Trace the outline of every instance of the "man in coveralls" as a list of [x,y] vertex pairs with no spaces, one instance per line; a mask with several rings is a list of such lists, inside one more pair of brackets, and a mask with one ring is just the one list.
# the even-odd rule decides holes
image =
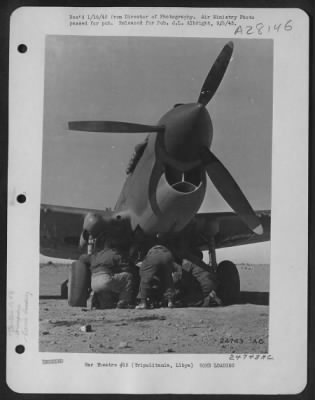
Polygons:
[[134,276],[132,272],[132,268],[127,257],[122,250],[112,246],[107,242],[104,247],[104,249],[90,256],[91,282],[91,287],[97,299],[98,308],[104,309],[107,308],[113,308],[115,303],[115,298],[118,299],[117,308],[131,308],[132,306],[134,291]]
[[140,298],[141,300],[139,304],[136,308],[139,309],[149,309],[156,294],[154,286],[159,286],[159,291],[160,301],[162,297],[166,298],[168,307],[173,308],[174,286],[172,275],[175,267],[173,255],[165,246],[157,245],[150,249],[139,268],[140,278]]
[[183,260],[180,272],[173,273],[173,278],[175,283],[176,293],[176,299],[182,306],[197,307],[205,307],[221,305],[223,304],[216,294],[217,280],[215,274],[209,270],[209,267],[201,260],[195,258],[194,263],[185,259]]

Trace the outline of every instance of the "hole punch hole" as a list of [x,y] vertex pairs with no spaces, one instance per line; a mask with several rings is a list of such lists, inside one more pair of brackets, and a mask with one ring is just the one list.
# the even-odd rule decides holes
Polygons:
[[26,201],[26,196],[23,194],[19,194],[17,197],[17,201],[22,204],[23,203],[27,202]]
[[25,352],[25,348],[24,345],[17,345],[15,349],[16,353],[19,354],[23,354]]
[[27,47],[25,44],[20,44],[17,48],[20,53],[26,53],[28,48]]

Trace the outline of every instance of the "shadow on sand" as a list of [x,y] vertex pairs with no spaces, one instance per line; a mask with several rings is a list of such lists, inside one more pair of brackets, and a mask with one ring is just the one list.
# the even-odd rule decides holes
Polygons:
[[269,305],[269,292],[241,292],[240,295],[240,299],[239,304],[247,304],[245,303],[260,305]]
[[[239,304],[247,304],[264,305],[269,305],[269,293],[267,292],[241,292],[240,295],[240,299],[238,303]],[[66,298],[59,295],[41,295],[39,296],[40,300],[54,300],[52,299],[59,300],[64,299]]]

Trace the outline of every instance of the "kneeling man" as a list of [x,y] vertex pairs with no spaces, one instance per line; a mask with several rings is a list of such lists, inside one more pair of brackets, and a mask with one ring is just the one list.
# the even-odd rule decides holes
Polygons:
[[209,270],[209,267],[201,260],[195,258],[194,262],[184,259],[182,263],[182,267],[181,276],[174,281],[176,281],[175,286],[177,290],[177,299],[182,305],[190,307],[208,307],[222,305],[221,301],[216,294],[217,282],[215,274]]
[[90,256],[91,280],[91,288],[97,298],[98,308],[104,309],[107,308],[113,308],[115,304],[115,298],[118,299],[117,308],[130,308],[133,300],[134,288],[134,281],[128,259],[124,252],[117,247],[111,246],[106,242],[104,249]]

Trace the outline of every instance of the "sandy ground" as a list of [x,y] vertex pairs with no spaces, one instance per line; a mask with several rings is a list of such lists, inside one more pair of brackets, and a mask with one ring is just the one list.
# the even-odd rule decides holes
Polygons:
[[[269,265],[238,265],[241,281],[241,304],[224,307],[212,308],[195,308],[140,310],[89,310],[85,308],[73,308],[68,306],[67,301],[60,298],[60,285],[68,276],[68,266],[62,265],[40,265],[40,351],[59,352],[122,353],[261,353],[268,352],[268,326],[269,310],[268,303],[269,281]],[[92,332],[83,332],[80,328],[86,325],[91,325]]]

